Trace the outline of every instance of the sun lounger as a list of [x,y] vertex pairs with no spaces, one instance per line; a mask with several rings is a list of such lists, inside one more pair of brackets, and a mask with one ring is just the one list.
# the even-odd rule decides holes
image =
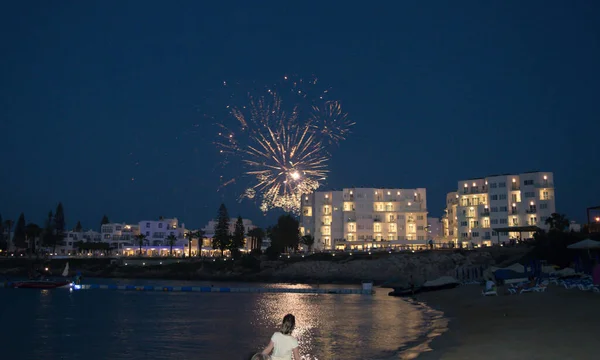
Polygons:
[[485,296],[498,296],[496,289],[493,289],[488,291],[482,290],[482,295]]
[[537,286],[526,288],[521,289],[519,293],[519,294],[531,292],[545,292],[546,288],[546,286],[542,285],[537,285]]

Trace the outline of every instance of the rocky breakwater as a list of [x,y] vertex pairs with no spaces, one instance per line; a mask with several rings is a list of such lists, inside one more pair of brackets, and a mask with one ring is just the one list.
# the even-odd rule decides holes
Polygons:
[[335,259],[318,261],[314,260],[292,263],[273,269],[266,270],[271,277],[283,281],[338,282],[351,283],[363,281],[373,281],[377,284],[385,284],[396,286],[403,286],[409,283],[411,275],[414,282],[418,284],[444,276],[452,276],[459,270],[475,266],[487,268],[495,263],[490,253],[486,252],[427,252],[423,253],[408,253],[392,254],[375,258],[360,258],[356,256],[348,256],[340,260]]

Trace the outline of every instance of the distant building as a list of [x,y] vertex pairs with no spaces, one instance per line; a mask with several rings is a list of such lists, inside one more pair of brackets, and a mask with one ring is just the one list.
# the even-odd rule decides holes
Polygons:
[[480,245],[490,245],[497,242],[507,242],[512,239],[523,239],[532,238],[534,233],[538,228],[547,229],[546,220],[552,213],[556,212],[553,173],[549,172],[530,172],[519,174],[492,175],[487,177],[459,181],[457,190],[447,194],[445,214],[442,219],[443,225],[444,240],[461,246]]
[[311,234],[315,240],[314,246],[315,250],[332,250],[336,249],[359,250],[380,249],[422,246],[426,244],[427,237],[427,217],[426,192],[425,188],[409,189],[361,188],[346,188],[340,191],[322,191],[303,196],[301,203],[301,213],[300,230],[302,235]]
[[[122,223],[110,223],[101,225],[101,242],[105,242],[109,244],[112,249],[121,249],[125,246],[132,246],[135,241],[135,236],[139,234],[139,225],[134,225]],[[96,233],[88,231],[89,232],[84,233],[84,237],[87,235],[90,239],[97,239]],[[89,240],[94,241],[96,240]]]
[[49,251],[55,250],[55,254],[60,255],[74,255],[77,251],[77,243],[86,241],[83,236],[84,232],[69,231],[65,231],[62,244],[57,245],[55,248],[48,248],[48,252]]
[[93,242],[95,243],[102,242],[102,234],[99,232],[93,230],[89,230],[82,233],[82,234],[84,241],[89,242]]
[[429,217],[427,219],[427,225],[428,239],[433,240],[435,241],[433,242],[439,242],[443,236],[443,228],[441,220],[439,218]]
[[579,224],[574,221],[570,221],[569,227],[569,231],[574,232],[580,232],[581,230],[581,224]]
[[176,246],[183,246],[187,241],[185,238],[185,223],[180,224],[177,218],[168,219],[162,218],[156,221],[148,220],[139,222],[139,233],[146,235],[149,246],[164,246],[168,245],[167,236],[174,235],[177,239]]

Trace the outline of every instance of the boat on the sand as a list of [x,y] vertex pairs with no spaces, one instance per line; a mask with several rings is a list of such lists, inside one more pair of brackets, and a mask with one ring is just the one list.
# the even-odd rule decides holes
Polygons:
[[449,276],[445,276],[438,279],[430,281],[425,282],[422,286],[412,288],[408,287],[393,287],[394,291],[391,292],[387,295],[392,296],[411,296],[411,295],[423,292],[428,292],[449,289],[455,288],[461,284],[455,279]]

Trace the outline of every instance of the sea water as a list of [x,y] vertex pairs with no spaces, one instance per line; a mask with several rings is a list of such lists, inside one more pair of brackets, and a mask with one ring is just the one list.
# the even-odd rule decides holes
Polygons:
[[[65,289],[44,290],[24,289],[0,289],[0,350],[3,358],[12,359],[216,359],[247,360],[253,352],[258,352],[266,345],[285,314],[291,313],[296,316],[295,336],[299,339],[300,349],[304,359],[378,359],[399,358],[408,348],[413,352],[426,351],[418,344],[428,337],[432,323],[427,311],[420,306],[387,295],[388,289],[376,289],[376,295],[330,295],[271,293],[204,293],[97,290],[70,291]],[[203,282],[120,280],[118,284],[181,286],[205,286],[211,284]],[[216,286],[269,287],[307,287],[307,285],[271,284],[212,284]],[[109,283],[105,280],[85,279],[84,283]]]

